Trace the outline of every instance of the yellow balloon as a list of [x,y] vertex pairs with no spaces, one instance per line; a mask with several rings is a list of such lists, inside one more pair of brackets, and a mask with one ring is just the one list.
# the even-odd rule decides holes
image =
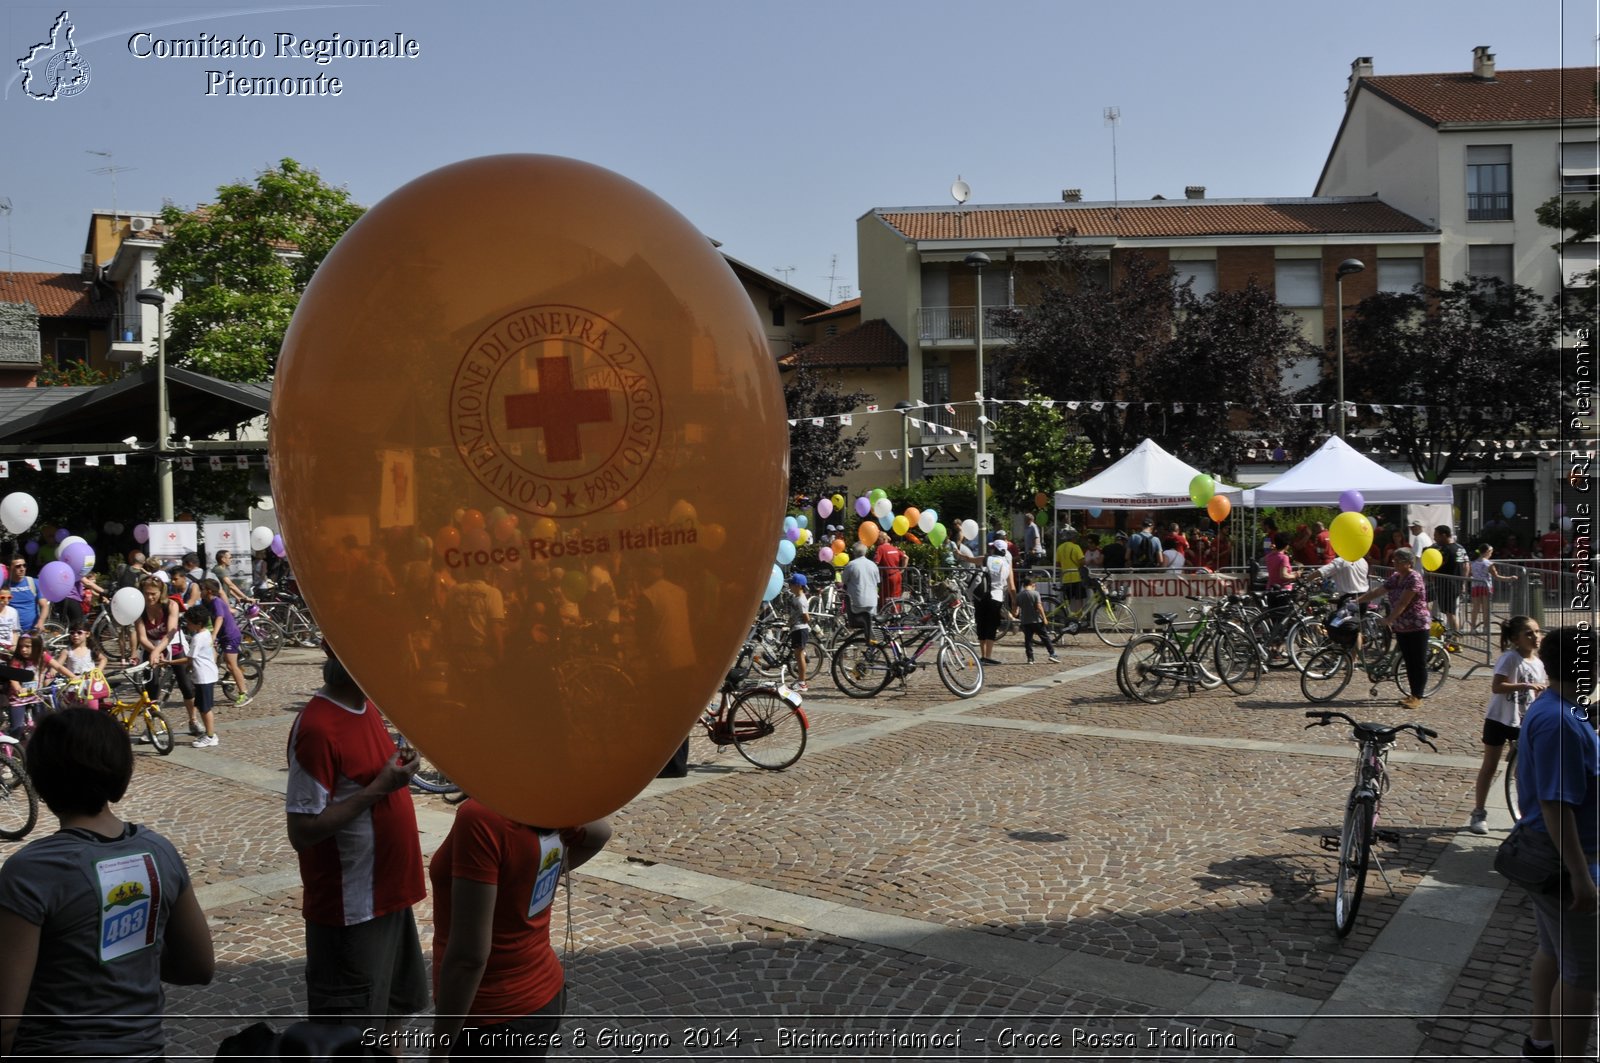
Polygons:
[[843,568],[850,560],[846,554],[836,552],[833,556],[831,564],[836,568]]
[[[464,789],[514,820],[551,828],[580,823],[619,809],[658,774],[724,678],[772,572],[772,544],[766,536],[726,535],[711,550],[712,527],[775,527],[783,518],[787,472],[786,409],[760,318],[722,256],[695,226],[646,189],[600,167],[550,156],[500,155],[451,164],[404,185],[364,214],[323,261],[300,302],[282,347],[272,403],[275,500],[286,539],[301,546],[295,574],[331,645],[382,712]],[[349,543],[372,544],[371,563],[390,564],[384,549],[497,506],[529,517],[529,532],[502,546],[467,534],[432,553],[440,607],[407,596],[407,573],[378,581],[350,561]],[[614,640],[579,637],[580,625],[616,618],[618,601],[638,603],[651,623],[622,622]],[[549,609],[475,644],[462,616],[493,633],[519,598]]]
[[1337,515],[1330,524],[1328,530],[1331,545],[1338,556],[1348,561],[1353,562],[1365,557],[1371,546],[1374,536],[1374,530],[1369,520],[1361,512],[1347,511]]
[[1441,552],[1435,548],[1430,546],[1422,551],[1420,559],[1423,567],[1428,571],[1435,571],[1441,566],[1443,558]]
[[811,537],[809,529],[803,528],[797,529],[797,536],[795,541],[797,546],[806,545],[809,541]]
[[911,524],[905,515],[895,516],[891,524],[891,528],[894,534],[900,536],[904,536]]

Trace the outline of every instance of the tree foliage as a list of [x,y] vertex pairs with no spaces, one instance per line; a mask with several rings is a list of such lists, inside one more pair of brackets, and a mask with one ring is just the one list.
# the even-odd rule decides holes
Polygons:
[[1491,278],[1471,278],[1445,287],[1404,294],[1378,293],[1360,302],[1346,327],[1346,398],[1359,404],[1379,404],[1384,412],[1361,425],[1378,445],[1404,453],[1418,479],[1439,484],[1458,466],[1464,451],[1482,449],[1473,439],[1497,439],[1507,434],[1533,434],[1554,428],[1561,417],[1560,404],[1551,402],[1551,382],[1558,377],[1558,319],[1553,307],[1532,290]]
[[[864,425],[848,435],[836,415],[850,412],[872,400],[872,395],[862,391],[843,393],[835,380],[801,363],[788,374],[783,388],[788,419],[796,423],[790,427],[789,485],[791,495],[815,498],[837,484],[845,473],[859,465],[857,451],[865,444],[868,432]],[[811,418],[826,418],[821,426],[812,424]]]
[[1032,511],[1038,508],[1034,497],[1041,492],[1052,495],[1057,490],[1078,482],[1088,464],[1091,451],[1089,444],[1080,442],[1061,410],[1050,403],[1047,396],[1034,393],[1026,405],[1005,404],[995,419],[993,434],[996,468],[990,482],[995,500],[1007,511]]
[[[1542,226],[1557,230],[1559,241],[1551,246],[1563,257],[1572,245],[1583,245],[1592,259],[1593,247],[1588,245],[1600,232],[1600,194],[1590,193],[1582,196],[1556,195],[1536,208],[1536,218]],[[1587,324],[1593,321],[1600,289],[1600,269],[1590,268],[1587,272],[1588,286],[1565,288],[1575,278],[1568,276],[1561,278],[1568,304],[1566,309]]]
[[1136,254],[1120,262],[1116,277],[1104,280],[1104,261],[1064,239],[1037,300],[1016,322],[1017,338],[995,358],[997,397],[1014,397],[1026,385],[1059,402],[1078,403],[1068,422],[1091,445],[1090,462],[1100,464],[1116,460],[1147,437],[1193,463],[1220,473],[1232,472],[1243,449],[1242,434],[1281,434],[1291,428],[1280,376],[1293,360],[1316,353],[1291,317],[1266,290],[1251,282],[1245,289],[1195,296],[1189,283],[1176,284],[1174,271]]
[[363,209],[350,200],[347,190],[326,185],[318,173],[286,157],[276,168],[260,172],[253,183],[220,186],[215,202],[187,212],[169,204],[160,215],[168,236],[155,257],[163,288],[169,292],[180,289],[182,296],[168,314],[167,351],[172,363],[232,381],[264,381],[273,375],[284,334],[298,301],[315,270],[345,231],[360,217]]

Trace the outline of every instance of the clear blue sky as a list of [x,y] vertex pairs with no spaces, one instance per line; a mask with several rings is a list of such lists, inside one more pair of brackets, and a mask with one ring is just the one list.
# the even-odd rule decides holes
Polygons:
[[[1502,70],[1595,63],[1596,0],[1341,0],[1340,4],[1259,0],[1076,2],[912,0],[782,3],[759,0],[394,0],[350,5],[86,0],[68,6],[91,81],[79,95],[46,103],[24,97],[15,61],[46,36],[63,3],[7,0],[1,13],[0,194],[13,208],[0,222],[0,268],[76,270],[91,209],[112,207],[112,175],[90,171],[114,165],[119,209],[204,203],[218,184],[243,179],[290,155],[369,205],[414,176],[458,159],[513,150],[570,155],[612,168],[660,194],[732,255],[768,272],[792,266],[791,284],[826,296],[832,255],[838,256],[835,298],[856,294],[854,219],[874,207],[944,203],[958,173],[978,204],[1054,201],[1063,187],[1081,187],[1089,200],[1112,197],[1111,135],[1101,112],[1119,106],[1117,189],[1123,198],[1180,197],[1186,184],[1205,184],[1210,198],[1310,194],[1340,119],[1350,60],[1370,54],[1378,74],[1468,70],[1473,45],[1490,45]],[[421,46],[413,60],[337,59],[327,65],[270,56],[277,31],[304,37],[409,35]],[[255,76],[332,74],[345,83],[340,98],[207,98],[208,68]],[[159,38],[244,35],[265,40],[268,59],[135,59],[127,39],[140,30]]]

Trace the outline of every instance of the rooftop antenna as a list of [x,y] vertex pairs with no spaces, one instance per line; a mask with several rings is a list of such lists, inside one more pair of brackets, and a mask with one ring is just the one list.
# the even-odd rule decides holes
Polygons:
[[8,272],[14,272],[14,258],[12,246],[12,223],[10,217],[13,211],[12,201],[8,197],[0,196],[0,216],[6,217],[7,233]]
[[837,273],[838,255],[836,253],[831,256],[830,265],[830,273],[828,277],[828,286],[827,290],[831,298],[837,289]]
[[796,271],[797,267],[774,267],[774,272],[782,275],[783,282],[787,284],[789,281],[789,275]]
[[1114,209],[1113,218],[1120,220],[1120,199],[1118,191],[1117,168],[1117,131],[1121,116],[1119,106],[1108,106],[1103,109],[1103,116],[1104,124],[1110,127],[1112,132],[1113,189]]
[[107,165],[90,170],[90,173],[98,175],[111,175],[113,190],[112,203],[113,207],[112,218],[112,228],[115,233],[117,218],[119,217],[117,203],[117,180],[116,175],[121,172],[128,172],[136,169],[135,167],[117,166],[112,163],[113,153],[109,151],[99,151],[91,149],[85,149],[86,153],[100,156],[108,160]]

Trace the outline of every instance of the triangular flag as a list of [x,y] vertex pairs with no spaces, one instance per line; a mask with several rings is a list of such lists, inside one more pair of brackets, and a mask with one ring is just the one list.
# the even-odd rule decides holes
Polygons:
[[791,427],[797,426],[797,419],[789,419],[787,424]]
[[891,449],[889,453],[890,453],[892,459],[899,460],[899,451],[896,449]]
[[1069,409],[1075,411],[1079,409],[1081,404],[1077,401],[1068,401],[1066,404]]
[[877,460],[881,460],[883,451],[878,450],[874,451],[874,455]]

